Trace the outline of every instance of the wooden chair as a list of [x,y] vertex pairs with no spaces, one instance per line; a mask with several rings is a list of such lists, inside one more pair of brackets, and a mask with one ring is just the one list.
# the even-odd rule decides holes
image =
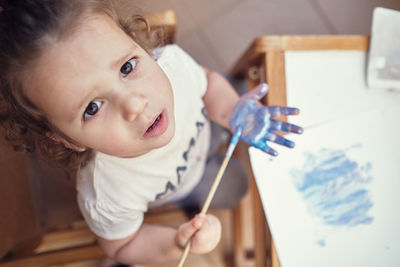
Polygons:
[[[95,237],[81,217],[75,214],[79,212],[76,207],[72,207],[73,218],[79,218],[73,222],[67,221],[61,226],[59,222],[55,225],[50,223],[48,229],[40,231],[39,226],[39,218],[37,218],[37,213],[33,212],[36,208],[31,208],[32,214],[30,219],[34,220],[36,229],[34,237],[34,242],[30,241],[30,246],[24,245],[23,252],[10,249],[13,252],[7,257],[0,261],[0,266],[4,267],[9,266],[46,266],[57,265],[96,259],[104,258],[105,256],[96,242]],[[150,15],[146,17],[151,27],[154,29],[162,28],[165,34],[164,39],[165,43],[173,43],[175,39],[176,16],[174,11],[168,10],[167,11]],[[162,208],[151,209],[145,216],[145,223],[156,223],[161,224],[175,222],[182,222],[187,221],[187,217],[181,209],[174,207],[160,207]],[[234,259],[228,260],[235,266],[243,266],[243,258],[234,256],[235,255],[244,255],[244,249],[242,245],[242,234],[240,226],[241,214],[241,210],[240,205],[234,209],[232,218],[235,222],[234,227],[235,244],[233,248],[235,252],[231,252],[229,256]],[[69,187],[70,195],[74,196],[74,186],[70,184],[63,184],[62,187]],[[64,205],[59,208],[58,214],[62,213],[64,209],[70,210],[70,208]],[[34,202],[34,198],[32,195],[26,203],[30,203]],[[51,178],[60,175],[56,170],[51,176]],[[34,167],[39,168],[35,162]],[[26,168],[30,168],[28,163]],[[74,204],[74,199],[70,201]],[[55,177],[61,179],[64,177]]]
[[[256,38],[250,46],[233,67],[230,73],[234,76],[239,77],[246,77],[248,88],[252,88],[261,82],[267,82],[269,85],[269,91],[263,102],[268,105],[286,105],[286,85],[285,62],[285,52],[289,51],[332,50],[350,50],[367,51],[369,46],[369,36],[339,36],[263,36]],[[252,179],[251,192],[252,202],[248,208],[254,209],[253,228],[257,230],[254,236],[255,267],[269,266],[278,267],[280,264],[268,226],[257,188],[251,170],[247,150],[241,148],[241,156],[246,163],[249,174]]]
[[[33,191],[32,173],[28,170],[32,167],[38,168],[39,163],[34,160],[33,164],[28,162],[33,159],[23,154],[11,151],[6,153],[8,149],[7,145],[1,143],[1,151],[9,156],[0,158],[1,174],[2,189],[8,189],[3,193],[10,192],[17,197],[12,197],[8,194],[2,194],[3,198],[1,209],[2,217],[7,219],[0,225],[4,232],[2,240],[5,244],[0,247],[3,259],[0,263],[0,266],[48,266],[101,258],[105,256],[96,243],[95,237],[86,224],[82,219],[72,222],[67,221],[62,225],[55,226],[50,223],[50,229],[41,229],[40,219],[38,215],[38,208],[35,204],[35,198]],[[163,12],[152,14],[146,17],[152,29],[162,29],[164,33],[164,43],[172,43],[175,39],[176,16],[174,11],[168,10]],[[174,220],[186,221],[185,215],[180,209],[162,208],[149,212],[145,217],[145,223],[161,223]],[[74,187],[65,182],[66,188],[70,195],[75,196]],[[56,170],[51,170],[53,177],[62,175]],[[61,207],[70,210],[71,202]],[[24,218],[30,222],[24,226],[25,222],[20,219]],[[71,209],[76,213],[77,207]],[[18,164],[20,168],[12,168]],[[5,183],[10,180],[13,184]],[[14,210],[7,208],[14,206]],[[61,179],[65,177],[55,177]],[[76,214],[71,217],[76,218]]]

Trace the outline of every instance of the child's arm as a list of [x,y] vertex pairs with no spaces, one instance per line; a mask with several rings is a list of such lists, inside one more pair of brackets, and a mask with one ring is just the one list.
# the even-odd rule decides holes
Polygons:
[[221,234],[221,226],[219,221],[214,215],[198,215],[190,221],[180,225],[178,229],[162,226],[145,224],[134,234],[126,238],[119,240],[106,240],[98,237],[99,244],[108,256],[121,263],[130,264],[140,264],[157,263],[169,260],[176,259],[180,257],[187,242],[193,235],[191,252],[199,254],[206,253],[212,250],[219,242]]
[[207,114],[211,120],[219,124],[229,130],[229,122],[231,118],[232,112],[235,105],[239,100],[239,96],[235,90],[227,80],[223,76],[216,72],[210,71],[208,69],[204,68],[207,78],[208,83],[207,90],[203,98],[207,112]]

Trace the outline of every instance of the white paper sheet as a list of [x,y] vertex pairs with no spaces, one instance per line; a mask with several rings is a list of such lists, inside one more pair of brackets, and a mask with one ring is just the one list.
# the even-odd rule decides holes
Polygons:
[[361,113],[382,105],[386,102],[392,103],[397,100],[392,97],[400,97],[400,91],[395,91],[372,88],[367,87],[365,75],[366,67],[366,53],[361,51],[297,51],[293,52],[286,52],[285,57],[287,93],[287,102],[288,106],[294,106],[300,108],[301,114],[297,117],[290,116],[288,121],[292,121],[306,128],[313,127],[326,122],[337,119],[345,118],[351,115]]
[[286,54],[286,64],[288,99],[288,105],[301,108],[300,116],[290,118],[290,122],[303,126],[305,130],[303,135],[288,135],[287,138],[295,141],[296,146],[293,150],[271,144],[280,154],[275,158],[253,148],[249,149],[252,167],[279,258],[283,267],[317,267],[400,266],[400,210],[397,206],[400,200],[400,96],[397,92],[367,89],[365,82],[365,53],[352,51],[348,52],[312,52],[291,52]]
[[[283,267],[342,266],[400,266],[400,212],[397,205],[400,201],[400,153],[399,122],[400,107],[388,107],[385,109],[373,111],[342,121],[337,121],[306,131],[303,136],[289,136],[297,142],[294,150],[280,149],[281,153],[277,158],[273,158],[254,148],[250,148],[251,161],[265,211],[281,263]],[[385,124],[382,117],[394,120],[397,124]]]

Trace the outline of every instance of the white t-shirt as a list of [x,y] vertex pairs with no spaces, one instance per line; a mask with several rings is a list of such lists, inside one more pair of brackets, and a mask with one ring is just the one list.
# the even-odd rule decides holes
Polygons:
[[81,212],[92,231],[97,235],[105,239],[112,240],[125,238],[138,230],[143,221],[143,215],[147,210],[149,206],[159,205],[182,198],[190,193],[200,180],[204,170],[210,142],[210,126],[202,99],[207,87],[207,80],[204,70],[186,53],[176,45],[169,45],[164,48],[157,62],[166,74],[172,86],[174,101],[175,125],[175,134],[170,143],[165,146],[151,151],[141,156],[132,158],[121,158],[97,152],[94,157],[80,172],[77,179],[78,201]]

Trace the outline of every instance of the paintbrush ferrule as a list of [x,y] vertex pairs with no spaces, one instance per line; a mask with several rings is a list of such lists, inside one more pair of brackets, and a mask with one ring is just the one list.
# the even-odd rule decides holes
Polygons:
[[241,137],[242,130],[239,126],[234,133],[232,137],[225,156],[226,157],[230,158],[232,155],[235,148],[239,141],[240,135]]

